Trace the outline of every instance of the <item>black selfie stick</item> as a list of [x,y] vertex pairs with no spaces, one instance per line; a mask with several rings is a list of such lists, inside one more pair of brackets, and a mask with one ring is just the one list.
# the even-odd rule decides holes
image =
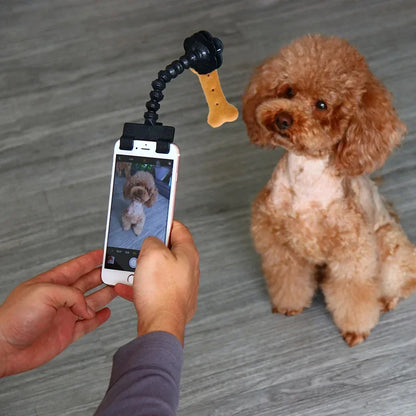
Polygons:
[[214,37],[208,32],[204,31],[200,31],[185,39],[184,43],[185,55],[174,61],[158,73],[158,77],[151,84],[153,89],[150,93],[150,99],[146,104],[147,112],[144,114],[145,124],[128,123],[124,123],[123,134],[120,140],[120,149],[125,150],[131,150],[133,147],[133,140],[157,141],[156,152],[161,153],[168,153],[170,145],[173,142],[175,129],[170,126],[165,126],[157,122],[158,116],[157,112],[160,108],[160,102],[164,96],[162,92],[166,87],[166,84],[183,72],[186,69],[192,68],[199,74],[207,74],[219,68],[222,63],[222,57],[223,45],[220,39]]

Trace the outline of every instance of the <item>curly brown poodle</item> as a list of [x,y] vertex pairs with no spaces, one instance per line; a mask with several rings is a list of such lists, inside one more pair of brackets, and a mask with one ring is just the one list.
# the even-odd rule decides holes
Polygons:
[[267,184],[257,196],[252,209],[252,233],[256,249],[262,258],[262,266],[271,300],[273,312],[294,315],[309,307],[319,283],[323,292],[327,306],[345,341],[352,346],[364,341],[378,321],[380,313],[393,309],[401,298],[407,297],[416,287],[416,251],[402,230],[397,217],[380,195],[376,186],[367,175],[381,166],[406,133],[406,126],[398,119],[389,93],[370,71],[365,60],[356,49],[343,39],[318,35],[308,35],[295,41],[259,66],[254,73],[243,97],[243,115],[251,141],[260,146],[273,148],[280,146],[286,150]]
[[132,229],[137,237],[143,230],[146,218],[143,206],[152,207],[158,199],[158,191],[152,174],[144,171],[137,171],[134,175],[126,177],[126,181],[123,187],[123,193],[124,199],[131,201],[128,207],[122,212],[122,226],[124,231]]

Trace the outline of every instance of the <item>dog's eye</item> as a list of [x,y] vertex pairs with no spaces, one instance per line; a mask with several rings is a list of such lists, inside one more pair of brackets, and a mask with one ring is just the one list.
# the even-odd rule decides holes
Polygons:
[[289,99],[293,98],[295,95],[295,90],[291,87],[289,87],[285,90],[284,95],[285,97]]
[[315,107],[319,110],[323,110],[321,111],[327,110],[327,106],[325,102],[321,100],[318,100],[315,105]]

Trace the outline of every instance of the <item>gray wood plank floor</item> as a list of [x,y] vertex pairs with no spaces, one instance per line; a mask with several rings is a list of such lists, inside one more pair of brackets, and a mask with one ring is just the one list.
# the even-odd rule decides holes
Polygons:
[[[378,173],[383,176],[382,192],[395,205],[409,238],[416,243],[416,4],[414,0],[379,1],[323,0],[280,1],[110,0],[22,1],[0,1],[0,262],[2,266],[0,301],[20,282],[59,263],[103,244],[113,145],[125,121],[141,120],[151,83],[158,71],[183,54],[182,40],[199,29],[209,30],[225,42],[224,63],[219,72],[225,96],[241,110],[241,96],[254,66],[293,39],[306,33],[332,34],[348,38],[365,55],[374,72],[394,94],[396,108],[410,131],[405,142]],[[168,85],[160,113],[161,122],[176,126],[176,142],[182,151],[175,216],[190,226],[201,254],[201,283],[198,312],[187,330],[179,415],[311,415],[416,415],[416,296],[402,302],[395,311],[384,316],[365,344],[351,349],[344,343],[318,294],[312,306],[298,317],[272,316],[258,258],[253,249],[249,232],[250,203],[269,177],[282,152],[257,149],[249,144],[242,119],[215,130],[206,125],[207,107],[196,77],[188,71]],[[136,317],[132,305],[118,298],[112,303],[112,316],[107,324],[67,349],[62,355],[39,369],[0,381],[0,414],[10,416],[91,415],[106,391],[114,351],[135,336]]]

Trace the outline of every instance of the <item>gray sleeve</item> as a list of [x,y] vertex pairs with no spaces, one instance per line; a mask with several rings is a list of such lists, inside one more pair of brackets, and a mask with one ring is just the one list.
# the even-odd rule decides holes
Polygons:
[[146,416],[150,415],[167,416],[175,416],[178,405],[179,397],[180,375],[183,359],[183,347],[175,336],[166,332],[153,332],[140,337],[121,347],[114,356],[112,372],[109,387],[102,402],[96,411],[95,416],[115,415],[120,416]]

